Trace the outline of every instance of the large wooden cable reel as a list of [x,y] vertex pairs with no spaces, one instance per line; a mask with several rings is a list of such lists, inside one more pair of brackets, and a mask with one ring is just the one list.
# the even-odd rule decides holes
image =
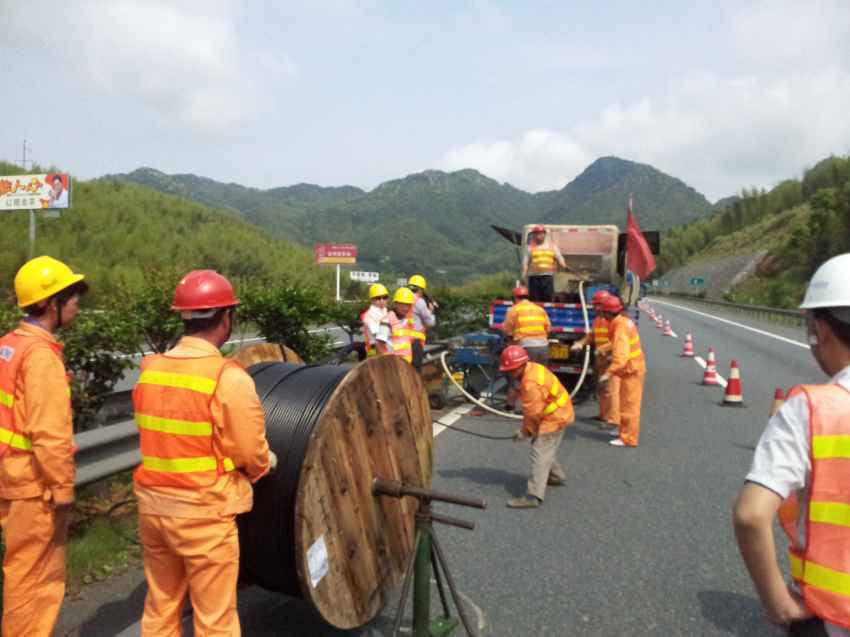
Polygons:
[[379,613],[401,581],[413,550],[417,500],[373,497],[371,488],[376,476],[429,489],[432,469],[432,422],[428,400],[421,381],[412,366],[395,356],[378,356],[354,367],[296,365],[278,362],[261,362],[248,368],[264,406],[268,441],[280,460],[278,471],[255,484],[253,511],[239,517],[242,578],[268,589],[304,598],[329,623],[342,629],[362,626]]

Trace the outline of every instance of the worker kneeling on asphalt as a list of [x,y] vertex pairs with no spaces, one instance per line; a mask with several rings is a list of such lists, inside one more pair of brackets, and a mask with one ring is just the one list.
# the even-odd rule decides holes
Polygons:
[[[768,423],[755,450],[752,466],[734,508],[734,525],[740,552],[771,622],[789,627],[789,635],[850,636],[850,472],[848,468],[850,444],[850,254],[842,254],[827,261],[814,274],[801,307],[806,311],[808,340],[813,357],[830,379],[826,384],[799,385],[791,390],[787,401]],[[793,587],[787,586],[775,554],[773,522],[777,518],[789,538],[789,563]]]
[[219,348],[229,339],[233,326],[235,307],[239,302],[229,281],[213,270],[197,270],[186,275],[177,286],[172,309],[180,312],[186,332],[176,346],[164,354],[147,356],[142,360],[140,377],[132,395],[143,461],[134,474],[145,574],[148,586],[141,631],[142,637],[171,637],[181,634],[181,614],[188,592],[194,609],[194,635],[238,637],[241,633],[236,607],[236,590],[239,567],[239,547],[235,515],[251,510],[253,503],[252,485],[278,463],[266,440],[263,410],[251,377],[236,363],[222,357]]
[[609,321],[609,335],[611,351],[611,361],[607,369],[598,380],[603,384],[608,383],[612,377],[620,378],[619,400],[620,416],[620,428],[613,430],[612,435],[619,435],[617,439],[610,441],[611,445],[619,447],[638,447],[640,430],[640,416],[646,369],[645,359],[642,349],[637,326],[625,313],[621,300],[617,296],[611,295],[600,301],[600,309]]
[[520,381],[520,393],[523,409],[523,426],[517,433],[517,439],[531,437],[531,473],[527,487],[527,495],[509,500],[507,506],[513,508],[535,508],[542,503],[547,485],[559,486],[565,484],[566,474],[556,458],[566,427],[575,421],[573,408],[569,394],[554,374],[541,364],[530,362],[527,352],[519,346],[510,345],[502,353],[500,359],[500,370],[508,373]]
[[70,509],[74,500],[74,447],[70,391],[62,354],[63,348],[54,335],[57,330],[72,323],[78,311],[79,298],[88,290],[83,275],[74,273],[67,265],[50,257],[42,256],[26,262],[15,276],[14,285],[18,304],[27,315],[16,329],[0,338],[0,519],[5,547],[3,574],[2,633],[4,637],[48,637],[52,635],[65,593],[66,536]]
[[409,316],[410,310],[415,300],[414,293],[408,288],[404,287],[396,290],[393,299],[393,309],[389,311],[381,323],[377,338],[379,353],[399,356],[409,363],[413,362],[413,320]]
[[[502,330],[505,335],[511,339],[513,344],[523,347],[528,354],[530,360],[546,365],[548,361],[548,335],[551,325],[548,315],[542,307],[528,300],[529,293],[527,287],[519,286],[513,289],[512,294],[514,303],[508,310],[503,323]],[[518,391],[517,384],[510,375],[505,407],[506,411],[513,411]]]
[[600,290],[593,295],[592,304],[595,314],[591,332],[571,346],[571,351],[576,352],[587,346],[592,346],[594,350],[594,360],[593,371],[596,381],[596,389],[600,412],[594,419],[600,421],[600,426],[604,429],[610,428],[619,431],[620,421],[620,377],[608,375],[608,383],[600,383],[599,379],[606,373],[611,361],[611,342],[609,338],[609,321],[602,312],[601,306],[602,300],[611,295],[607,290]]

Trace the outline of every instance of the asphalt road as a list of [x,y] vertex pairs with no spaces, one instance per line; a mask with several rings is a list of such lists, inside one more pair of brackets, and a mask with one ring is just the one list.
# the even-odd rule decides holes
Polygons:
[[[804,344],[803,330],[759,322],[694,306],[696,310],[757,328],[793,341],[780,340],[683,309],[659,302],[651,302],[671,323],[679,338],[664,337],[649,321],[642,321],[641,334],[649,365],[642,418],[641,446],[636,449],[612,448],[590,419],[597,409],[593,402],[577,406],[577,423],[570,428],[559,455],[568,472],[567,486],[550,488],[542,508],[514,511],[503,506],[506,499],[524,493],[528,458],[528,444],[485,440],[448,429],[436,436],[434,488],[487,499],[489,506],[485,512],[438,504],[437,511],[476,521],[475,532],[440,526],[438,532],[460,589],[473,605],[468,606],[482,634],[499,636],[630,635],[782,635],[766,623],[736,548],[731,525],[731,507],[749,466],[753,448],[766,422],[775,388],[824,379]],[[65,603],[60,634],[135,637],[144,589],[141,575],[136,571],[104,587],[87,591],[87,600]],[[389,611],[369,626],[345,633],[320,626],[300,602],[250,589],[239,594],[244,635],[375,636],[389,634]],[[681,358],[682,338],[692,331],[698,355],[704,355],[710,344],[717,350],[719,372],[726,377],[731,357],[741,365],[745,407],[720,407],[723,389],[701,386],[702,368],[692,359]],[[508,435],[516,429],[516,421],[466,415],[454,424],[481,433]],[[452,406],[436,416],[448,418]]]

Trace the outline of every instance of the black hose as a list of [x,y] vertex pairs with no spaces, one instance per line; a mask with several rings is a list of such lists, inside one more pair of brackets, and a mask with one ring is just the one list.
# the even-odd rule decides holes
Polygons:
[[238,516],[241,578],[271,590],[294,596],[300,596],[295,560],[295,503],[302,466],[312,433],[329,398],[351,368],[344,366],[295,365],[286,363],[262,363],[249,368],[248,372],[253,378],[266,415],[266,433],[271,449],[278,455],[278,470],[254,484],[254,505],[252,511]]

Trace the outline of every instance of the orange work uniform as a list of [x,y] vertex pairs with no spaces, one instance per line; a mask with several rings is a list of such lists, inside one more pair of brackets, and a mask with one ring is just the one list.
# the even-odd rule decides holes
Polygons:
[[216,347],[203,339],[186,336],[167,354],[145,357],[133,396],[140,436],[143,461],[134,474],[135,491],[139,504],[139,527],[148,589],[142,621],[141,637],[172,637],[180,635],[181,613],[188,592],[193,606],[195,635],[238,637],[241,633],[236,607],[236,589],[239,566],[239,547],[235,516],[253,508],[253,484],[269,471],[269,449],[265,434],[264,413],[252,379],[241,367],[223,358]]
[[[850,527],[847,522],[850,508],[850,491],[847,478],[848,457],[847,450],[850,446],[850,393],[843,386],[835,385],[796,386],[789,394],[789,398],[802,393],[807,399],[810,417],[809,458],[811,465],[809,484],[806,488],[791,494],[780,507],[779,518],[782,526],[789,538],[789,562],[792,577],[797,584],[807,607],[818,617],[831,623],[850,628],[850,598],[847,593],[847,583],[850,579]],[[801,525],[805,526],[805,533],[801,533]]]
[[65,549],[67,515],[56,510],[55,505],[69,505],[74,499],[73,427],[68,384],[61,346],[47,330],[25,320],[18,328],[0,339],[0,520],[5,545],[2,632],[3,637],[49,637],[53,632],[65,591]]
[[546,343],[551,325],[548,315],[543,308],[527,299],[522,299],[508,309],[502,328],[504,334],[512,338],[513,342],[521,346],[530,341],[536,345],[540,342]]
[[609,329],[612,361],[606,373],[611,377],[620,377],[620,438],[626,446],[637,446],[639,441],[641,404],[646,372],[645,358],[642,351],[637,325],[629,318],[622,314],[617,316],[610,322]]
[[[611,343],[609,333],[609,321],[600,313],[594,319],[591,332],[587,343],[596,347],[597,354],[594,364],[594,371],[597,379],[605,374],[610,363]],[[597,396],[600,407],[599,419],[618,428],[620,424],[620,376],[610,376],[607,384],[598,383],[597,388]]]
[[409,363],[413,363],[413,344],[414,336],[413,321],[410,317],[400,318],[395,311],[390,311],[381,323],[389,327],[390,335],[390,343],[393,349],[387,354],[398,356]]

